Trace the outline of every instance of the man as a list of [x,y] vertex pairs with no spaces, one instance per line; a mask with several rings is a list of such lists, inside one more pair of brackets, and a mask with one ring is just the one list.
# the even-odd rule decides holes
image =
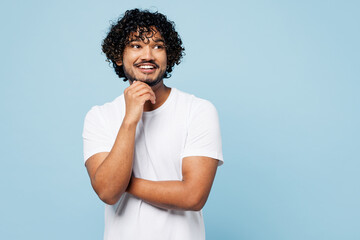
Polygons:
[[106,203],[105,210],[105,227],[104,240],[118,239],[197,240],[205,239],[205,232],[201,210],[207,200],[215,175],[217,167],[223,160],[219,124],[216,110],[210,102],[164,85],[163,79],[168,78],[175,64],[179,64],[183,54],[182,42],[172,23],[162,14],[134,9],[126,12],[120,20],[112,26],[102,45],[104,52],[113,65],[118,76],[130,81],[130,85],[123,94],[110,103],[93,107],[86,115],[83,134],[85,163],[93,188],[101,200]]

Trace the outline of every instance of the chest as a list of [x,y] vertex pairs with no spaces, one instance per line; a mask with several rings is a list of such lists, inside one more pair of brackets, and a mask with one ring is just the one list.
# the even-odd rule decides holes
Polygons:
[[176,112],[168,112],[170,113],[148,116],[143,116],[137,127],[135,142],[135,147],[133,171],[135,176],[151,180],[180,180],[182,176],[181,173],[181,155],[184,148],[187,134],[186,125],[187,125],[186,116],[177,114]]

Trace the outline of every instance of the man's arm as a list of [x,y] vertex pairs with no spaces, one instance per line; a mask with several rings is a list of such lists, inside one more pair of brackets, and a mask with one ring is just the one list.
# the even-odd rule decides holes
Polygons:
[[151,181],[132,177],[132,178],[128,187],[127,192],[155,206],[168,209],[200,211],[206,202],[215,176],[218,164],[218,160],[207,157],[194,156],[192,157],[184,157],[182,167],[183,181]]
[[98,153],[90,157],[86,162],[87,171],[91,180],[91,184],[101,200],[108,204],[115,204],[120,198],[125,191],[128,185],[131,176],[133,160],[136,128],[137,124],[142,115],[144,103],[149,100],[154,104],[155,102],[155,95],[151,88],[145,84],[134,82],[131,86],[125,89],[124,93],[126,105],[126,113],[124,119],[120,128],[114,144],[110,152],[106,152]]
[[132,169],[133,149],[133,144],[135,137],[135,133],[136,125],[134,126],[130,124],[122,124],[113,147],[110,152],[104,152],[95,154],[86,161],[86,167],[91,180],[92,187],[102,201],[108,204],[115,204],[127,187],[131,174]]

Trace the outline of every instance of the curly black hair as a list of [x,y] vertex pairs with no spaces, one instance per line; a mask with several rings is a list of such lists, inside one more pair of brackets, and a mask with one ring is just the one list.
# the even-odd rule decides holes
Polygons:
[[131,33],[136,33],[137,37],[144,41],[146,37],[148,40],[154,35],[156,30],[160,33],[164,40],[167,56],[167,67],[163,78],[169,78],[175,64],[179,65],[184,54],[185,49],[182,45],[182,41],[179,35],[175,30],[175,25],[173,21],[168,20],[166,16],[157,12],[150,12],[147,10],[132,9],[125,12],[125,13],[116,23],[111,25],[109,33],[103,41],[102,46],[102,50],[106,55],[108,62],[111,62],[117,75],[125,81],[128,80],[124,73],[123,66],[119,66],[115,63],[122,59],[124,50],[130,40]]

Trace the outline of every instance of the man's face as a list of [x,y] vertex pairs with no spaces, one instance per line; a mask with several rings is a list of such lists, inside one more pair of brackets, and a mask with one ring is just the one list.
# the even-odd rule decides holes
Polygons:
[[131,81],[138,80],[146,83],[151,86],[154,86],[162,80],[166,70],[167,62],[167,58],[164,40],[159,32],[155,29],[156,33],[153,32],[145,33],[147,38],[142,40],[136,36],[138,36],[137,32],[130,35],[130,41],[125,48],[123,54],[123,60],[116,63],[119,65],[123,65],[124,72],[126,77]]

